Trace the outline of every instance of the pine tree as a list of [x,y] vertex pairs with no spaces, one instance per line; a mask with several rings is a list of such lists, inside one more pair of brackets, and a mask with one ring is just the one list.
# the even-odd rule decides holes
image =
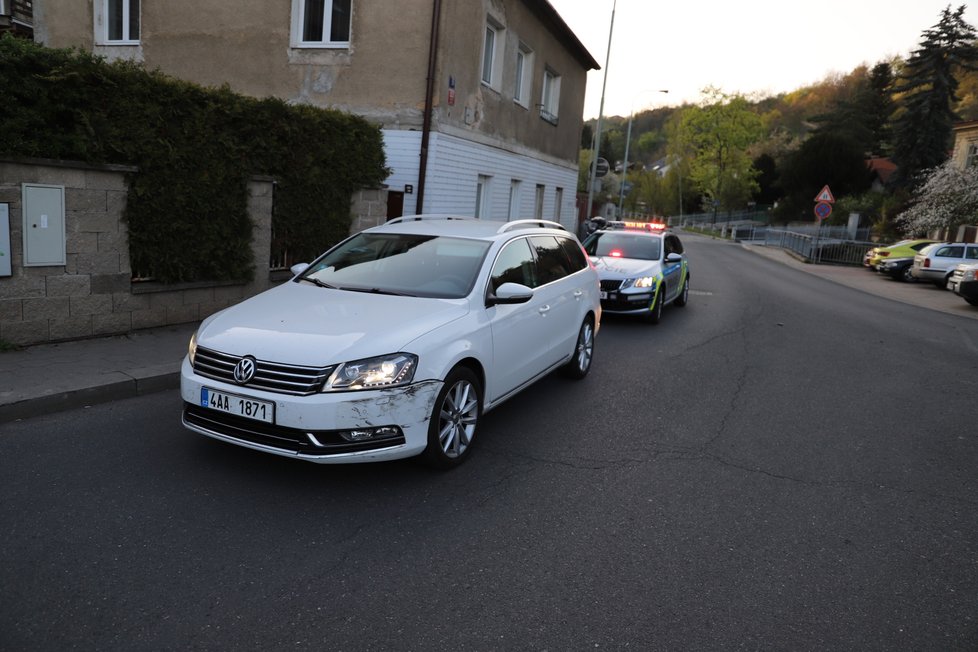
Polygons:
[[953,125],[958,119],[952,107],[957,100],[958,82],[954,75],[961,69],[975,70],[978,62],[978,49],[974,44],[976,36],[975,28],[963,20],[964,5],[953,11],[949,5],[943,11],[939,23],[923,32],[921,44],[913,53],[898,78],[895,91],[903,94],[901,114],[897,117],[894,127],[894,158],[899,168],[899,180],[911,186],[922,172],[940,165],[947,157],[952,141]]
[[868,156],[883,156],[889,153],[890,145],[889,122],[893,112],[892,87],[893,81],[891,65],[882,61],[871,70],[859,69],[852,74],[852,90],[848,97],[839,98],[829,113],[811,118],[819,125],[815,134],[832,134],[843,137],[852,142],[855,148]]

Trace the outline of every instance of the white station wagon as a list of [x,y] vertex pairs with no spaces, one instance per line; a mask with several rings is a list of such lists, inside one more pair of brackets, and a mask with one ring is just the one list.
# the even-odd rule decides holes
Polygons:
[[468,455],[482,414],[559,367],[572,378],[583,378],[589,372],[601,313],[597,275],[577,239],[558,224],[537,220],[502,222],[442,216],[416,216],[397,219],[349,237],[309,265],[296,265],[290,281],[204,319],[193,337],[181,370],[184,426],[198,433],[253,449],[321,463],[367,462],[422,455],[429,464],[443,468],[457,465]]

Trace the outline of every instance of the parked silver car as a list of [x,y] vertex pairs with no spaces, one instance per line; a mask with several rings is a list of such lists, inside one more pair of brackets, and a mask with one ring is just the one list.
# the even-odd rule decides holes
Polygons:
[[914,258],[912,273],[917,279],[932,282],[940,287],[947,287],[948,279],[956,266],[963,263],[978,262],[978,243],[939,243],[923,248]]

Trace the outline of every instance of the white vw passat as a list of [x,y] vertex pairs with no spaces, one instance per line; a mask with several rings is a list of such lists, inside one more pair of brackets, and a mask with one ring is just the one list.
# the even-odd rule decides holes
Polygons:
[[367,462],[420,455],[437,467],[452,467],[467,457],[482,414],[557,368],[578,379],[589,372],[601,313],[597,275],[576,238],[555,223],[533,220],[499,222],[439,216],[417,216],[397,219],[347,238],[309,265],[295,266],[292,280],[204,319],[194,336],[181,370],[184,426],[198,433],[258,450],[321,463]]

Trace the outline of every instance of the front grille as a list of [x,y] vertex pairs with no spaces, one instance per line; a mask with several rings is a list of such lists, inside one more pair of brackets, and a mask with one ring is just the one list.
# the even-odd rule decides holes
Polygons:
[[[261,360],[256,360],[256,371],[253,379],[245,385],[250,388],[265,390],[271,392],[295,395],[310,395],[320,391],[324,383],[337,366],[316,367],[285,364]],[[198,346],[194,359],[193,369],[199,375],[237,385],[233,375],[234,368],[243,357],[222,353]]]
[[600,280],[600,289],[603,291],[615,291],[619,289],[622,283],[622,280]]
[[632,311],[649,308],[649,302],[629,301],[618,299],[616,300],[602,300],[601,303],[602,309],[613,312],[623,312]]
[[[187,424],[243,442],[258,444],[308,456],[322,456],[357,452],[391,447],[404,444],[406,439],[402,435],[358,442],[349,442],[343,439],[337,431],[302,430],[284,427],[243,418],[208,409],[184,402],[183,420]],[[310,433],[323,445],[314,446],[306,433]]]

